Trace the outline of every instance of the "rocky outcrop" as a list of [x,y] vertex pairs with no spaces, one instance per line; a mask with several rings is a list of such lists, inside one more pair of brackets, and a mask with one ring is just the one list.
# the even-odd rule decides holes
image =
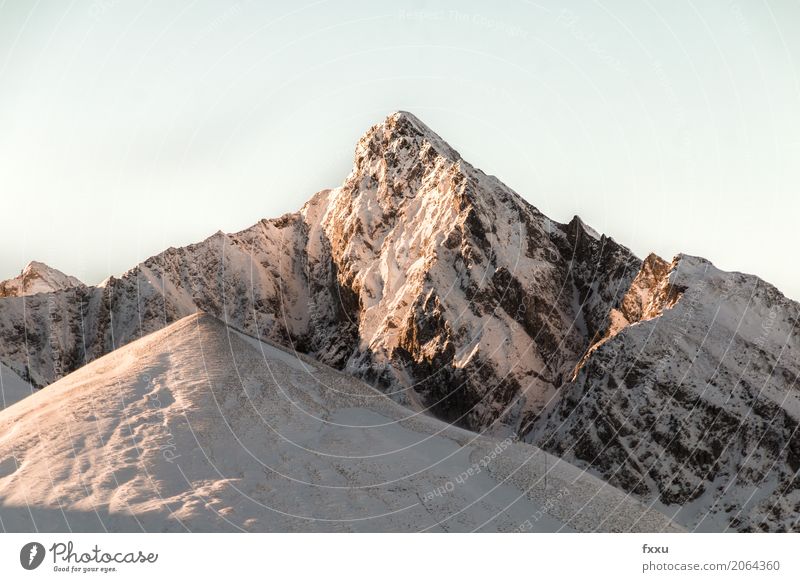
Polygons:
[[605,338],[591,347],[572,381],[562,386],[558,400],[534,422],[526,438],[573,462],[589,467],[613,484],[632,492],[691,527],[702,530],[797,531],[800,512],[799,450],[800,442],[800,343],[795,332],[800,306],[757,277],[720,271],[704,259],[682,255],[669,264],[654,256],[648,257],[613,319]]

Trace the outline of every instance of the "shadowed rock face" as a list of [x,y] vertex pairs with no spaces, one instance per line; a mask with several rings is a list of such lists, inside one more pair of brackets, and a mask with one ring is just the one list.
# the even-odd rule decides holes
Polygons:
[[796,384],[800,354],[794,329],[799,306],[756,277],[719,271],[702,259],[679,255],[671,265],[652,254],[643,262],[612,239],[596,233],[576,216],[567,225],[552,221],[495,178],[475,168],[414,116],[400,111],[369,129],[356,145],[353,169],[340,187],[317,193],[298,211],[233,234],[218,233],[197,244],[164,251],[105,284],[0,300],[0,361],[37,386],[43,386],[98,357],[201,309],[248,333],[282,343],[375,385],[397,401],[469,428],[505,435],[514,433],[595,470],[615,484],[665,506],[695,501],[686,522],[750,529],[793,529],[792,517],[800,510],[795,474],[798,467]]

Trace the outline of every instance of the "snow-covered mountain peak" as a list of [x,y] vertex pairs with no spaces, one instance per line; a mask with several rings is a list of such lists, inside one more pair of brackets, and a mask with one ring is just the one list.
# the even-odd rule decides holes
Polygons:
[[[97,287],[67,291],[53,298],[62,314],[63,333],[55,333],[50,321],[51,304],[44,297],[24,305],[10,301],[0,319],[0,335],[9,340],[0,347],[7,366],[37,386],[45,385],[77,367],[199,309],[214,314],[238,328],[285,343],[381,387],[398,400],[477,430],[493,426],[498,434],[522,431],[570,374],[592,341],[607,328],[608,314],[626,292],[641,263],[628,249],[595,232],[578,219],[565,226],[549,219],[497,179],[473,167],[417,117],[399,111],[370,128],[358,142],[352,171],[340,187],[318,192],[299,212],[260,222],[240,233],[219,233],[186,248],[170,248]],[[18,329],[29,330],[28,343],[19,343]]]
[[382,134],[389,141],[404,140],[421,148],[432,147],[441,155],[455,162],[461,159],[461,155],[433,130],[413,114],[405,111],[398,111],[391,114],[381,123],[374,126],[363,137],[368,137],[376,131]]
[[34,260],[28,263],[23,270],[23,273],[28,273],[38,271],[46,271],[50,269],[50,267],[44,263],[39,261]]
[[29,278],[36,278],[58,280],[63,280],[73,283],[77,281],[80,283],[76,278],[69,276],[58,270],[40,261],[30,261],[25,267],[22,272],[22,275]]
[[39,261],[30,261],[18,276],[0,283],[0,297],[18,297],[62,290],[84,285],[78,278],[70,276]]
[[[609,310],[625,292],[640,263],[627,249],[600,235],[576,217],[574,224],[562,225],[547,218],[499,180],[473,167],[416,116],[400,111],[371,127],[358,142],[352,171],[341,187],[320,192],[300,212],[308,227],[309,271],[336,277],[335,296],[340,321],[348,321],[349,329],[349,354],[341,353],[342,342],[335,343],[337,357],[323,357],[326,362],[346,363],[347,369],[380,385],[390,386],[400,401],[416,405],[475,428],[497,420],[513,431],[522,419],[538,411],[586,349],[594,333],[605,328]],[[331,259],[336,269],[328,272]]]
[[457,180],[456,176],[461,175],[460,155],[432,130],[410,113],[398,112],[390,115],[381,122],[369,128],[356,144],[352,172],[345,181],[342,190],[351,194],[357,191],[371,192],[384,211],[396,210],[402,203],[403,199],[413,198],[420,190],[426,177],[443,170]]
[[602,238],[602,235],[593,228],[584,222],[578,215],[574,215],[572,219],[569,224],[569,227],[573,229],[580,228],[584,233],[598,241]]

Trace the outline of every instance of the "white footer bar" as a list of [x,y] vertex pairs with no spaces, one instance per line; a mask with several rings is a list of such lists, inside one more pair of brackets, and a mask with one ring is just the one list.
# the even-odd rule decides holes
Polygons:
[[372,582],[444,579],[531,580],[551,576],[573,580],[580,576],[603,580],[800,580],[800,534],[341,534],[0,534],[0,580],[45,580],[49,579],[96,580],[177,580],[182,576],[198,576],[200,580],[257,575],[259,580],[363,580]]

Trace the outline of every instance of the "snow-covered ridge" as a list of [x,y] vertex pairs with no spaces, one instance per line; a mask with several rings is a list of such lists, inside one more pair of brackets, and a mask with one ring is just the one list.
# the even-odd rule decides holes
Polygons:
[[0,282],[0,297],[18,297],[51,292],[82,286],[82,282],[76,278],[65,274],[58,270],[38,261],[31,261],[17,277]]
[[239,334],[208,315],[192,315],[99,359],[0,413],[0,510],[5,531],[518,531],[679,531],[671,521],[605,483],[529,445],[481,437],[401,407],[365,384],[316,362]]

